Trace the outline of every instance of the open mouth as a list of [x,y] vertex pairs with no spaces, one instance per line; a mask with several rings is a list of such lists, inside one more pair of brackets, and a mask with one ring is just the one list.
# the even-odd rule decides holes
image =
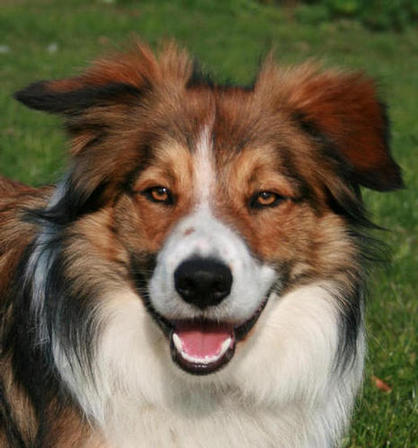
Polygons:
[[234,356],[236,344],[245,337],[255,324],[266,305],[268,300],[267,296],[251,317],[243,323],[237,325],[225,322],[216,322],[204,319],[170,321],[162,316],[148,303],[148,308],[152,315],[169,339],[171,356],[173,360],[182,370],[195,375],[206,375],[216,372],[226,365]]
[[170,334],[170,346],[172,359],[178,366],[187,372],[199,375],[209,374],[219,369],[231,360],[234,354],[236,341],[233,325],[219,324],[208,321],[186,321],[176,323]]

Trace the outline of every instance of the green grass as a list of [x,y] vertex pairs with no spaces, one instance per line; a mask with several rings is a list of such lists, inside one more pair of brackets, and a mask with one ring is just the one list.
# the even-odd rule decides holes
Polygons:
[[[411,448],[418,445],[418,406],[415,394],[418,376],[416,366],[418,303],[417,297],[418,163],[418,30],[412,28],[401,34],[369,32],[356,23],[345,21],[308,26],[296,23],[290,10],[261,5],[248,0],[196,0],[122,1],[110,3],[97,0],[2,0],[0,11],[0,105],[1,109],[0,134],[0,173],[35,185],[55,180],[62,171],[66,145],[58,119],[27,110],[12,100],[12,92],[34,80],[64,77],[77,72],[92,58],[107,48],[121,44],[134,32],[153,45],[162,38],[174,37],[184,44],[222,79],[229,78],[244,82],[253,77],[261,55],[273,45],[278,60],[283,64],[296,63],[312,57],[323,60],[324,64],[360,68],[380,80],[383,96],[387,99],[393,124],[393,153],[403,168],[407,189],[391,194],[366,193],[366,201],[378,223],[391,230],[380,235],[392,247],[393,259],[391,267],[375,272],[370,287],[371,297],[367,314],[370,347],[363,396],[358,405],[347,447],[398,447]],[[391,392],[386,393],[377,388],[371,380],[374,375],[392,386]],[[51,51],[51,44],[56,44],[57,51]]]

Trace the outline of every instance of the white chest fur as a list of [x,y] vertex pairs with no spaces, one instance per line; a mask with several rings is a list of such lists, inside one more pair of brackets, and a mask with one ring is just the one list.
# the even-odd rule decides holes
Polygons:
[[[110,447],[115,448],[251,448],[320,448],[333,447],[344,430],[349,419],[356,392],[361,382],[364,353],[364,341],[361,333],[358,341],[357,356],[351,367],[340,373],[334,364],[338,343],[338,309],[329,292],[331,287],[317,284],[301,288],[280,298],[272,297],[251,335],[237,346],[237,351],[231,362],[220,372],[203,377],[197,377],[180,371],[172,362],[168,352],[168,343],[160,330],[141,307],[140,302],[129,294],[103,309],[103,317],[107,322],[99,347],[96,368],[94,372],[95,385],[80,372],[82,379],[69,375],[68,380],[86,413],[104,433]],[[61,371],[65,373],[65,366],[61,364]]]

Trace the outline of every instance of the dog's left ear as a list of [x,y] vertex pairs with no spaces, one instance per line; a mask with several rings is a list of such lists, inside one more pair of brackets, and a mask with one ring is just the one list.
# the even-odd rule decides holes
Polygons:
[[359,73],[347,73],[329,70],[321,73],[310,67],[305,66],[295,72],[285,74],[281,81],[286,103],[290,106],[293,117],[297,120],[303,129],[314,137],[329,145],[331,151],[336,151],[348,165],[352,181],[366,187],[381,191],[388,191],[401,188],[403,184],[400,169],[391,156],[389,145],[389,124],[384,106],[377,98],[375,85],[372,80]]

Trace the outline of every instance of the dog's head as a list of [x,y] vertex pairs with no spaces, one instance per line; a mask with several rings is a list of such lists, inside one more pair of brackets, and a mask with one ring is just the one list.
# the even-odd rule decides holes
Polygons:
[[63,115],[72,142],[70,170],[44,212],[44,218],[66,232],[66,278],[72,279],[74,297],[86,284],[87,297],[94,288],[103,292],[109,283],[128,286],[168,337],[172,358],[182,369],[195,374],[212,373],[230,361],[240,340],[245,340],[272,295],[316,280],[344,278],[357,269],[360,257],[352,229],[367,224],[359,193],[359,185],[386,192],[401,186],[400,172],[388,149],[388,125],[384,108],[377,99],[373,82],[361,74],[317,69],[310,64],[283,71],[268,60],[251,87],[223,86],[215,84],[196,71],[185,53],[170,44],[157,58],[145,45],[138,45],[131,52],[99,61],[80,76],[67,80],[36,83],[17,93],[17,99],[32,108]]

